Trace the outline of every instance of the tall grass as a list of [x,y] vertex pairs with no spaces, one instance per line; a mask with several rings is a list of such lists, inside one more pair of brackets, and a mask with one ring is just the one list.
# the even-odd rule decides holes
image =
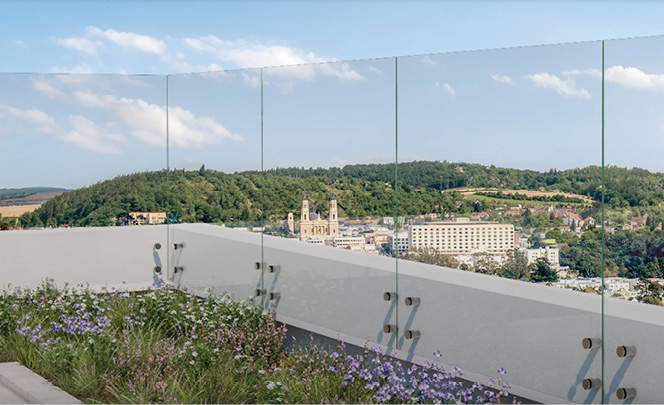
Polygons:
[[0,293],[0,361],[19,361],[76,397],[88,403],[288,403],[501,402],[506,397],[508,386],[501,380],[495,381],[493,390],[480,384],[470,387],[457,384],[458,372],[447,373],[432,363],[405,370],[398,363],[376,350],[367,349],[362,356],[347,356],[342,344],[335,348],[323,347],[312,342],[296,345],[289,352],[283,348],[287,330],[274,317],[247,303],[232,300],[225,296],[197,297],[182,291],[158,288],[138,293],[114,290],[97,293],[84,288],[56,287],[46,283],[34,290],[6,290]]

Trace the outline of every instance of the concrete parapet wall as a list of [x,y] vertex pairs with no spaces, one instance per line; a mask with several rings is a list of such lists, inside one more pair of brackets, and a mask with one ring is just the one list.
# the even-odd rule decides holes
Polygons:
[[[53,229],[0,232],[0,286],[36,286],[46,278],[51,278],[58,286],[67,283],[71,285],[86,284],[93,286],[114,285],[118,286],[125,283],[132,287],[148,286],[158,280],[153,270],[158,265],[166,269],[167,245],[167,226],[137,226],[129,227]],[[159,250],[154,249],[154,243],[160,243],[163,247]]]
[[[265,294],[251,299],[255,303],[276,312],[278,319],[293,326],[358,346],[379,345],[405,361],[441,360],[448,368],[457,365],[465,371],[465,378],[482,382],[495,377],[497,368],[504,367],[514,394],[547,403],[600,403],[602,392],[582,390],[581,381],[586,378],[600,378],[602,374],[602,349],[583,349],[582,338],[600,338],[604,321],[604,402],[619,402],[614,393],[618,387],[637,388],[635,403],[660,403],[664,399],[659,389],[660,362],[664,357],[664,308],[605,298],[602,318],[602,297],[540,285],[354,252],[204,224],[170,225],[170,243],[185,243],[185,248],[175,250],[170,246],[170,268],[166,269],[166,227],[95,228],[76,230],[51,230],[0,233],[0,251],[4,261],[0,284],[33,284],[48,276],[59,282],[103,284],[128,283],[150,283],[154,278],[153,267],[160,262],[176,286],[200,294],[229,292],[239,299],[253,298],[255,289]],[[637,356],[625,359],[616,356],[616,347],[620,345],[637,346]],[[420,306],[405,306],[405,297],[420,298]],[[408,330],[421,332],[420,339],[405,339]],[[384,292],[397,292],[397,300],[384,301]],[[385,333],[384,325],[397,325],[397,333]],[[152,247],[155,242],[162,242],[162,249],[156,252]],[[268,300],[269,293],[279,294],[278,299]],[[435,350],[440,350],[443,358],[432,356]]]

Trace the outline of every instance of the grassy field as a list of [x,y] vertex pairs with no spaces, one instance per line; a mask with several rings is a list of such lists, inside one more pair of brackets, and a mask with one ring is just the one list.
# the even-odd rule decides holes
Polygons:
[[20,216],[25,213],[34,211],[42,205],[40,203],[35,205],[31,205],[9,206],[0,206],[0,215],[3,217],[16,217]]
[[[464,195],[474,195],[479,192],[485,192],[494,193],[501,192],[504,194],[521,194],[530,197],[552,197],[559,195],[570,198],[576,198],[580,199],[586,203],[590,204],[594,201],[586,196],[575,194],[556,191],[517,190],[511,189],[482,188],[473,188],[465,187],[463,188],[457,188],[445,190],[443,192],[458,192]],[[519,201],[516,203],[526,203],[529,205],[535,205],[536,201],[516,200],[512,201]]]
[[557,203],[558,204],[569,205],[579,207],[583,207],[592,206],[588,203],[563,203],[552,201],[541,201],[519,200],[505,198],[501,199],[500,198],[490,197],[479,195],[467,194],[467,196],[471,196],[475,199],[486,202],[488,204],[521,204],[522,207],[531,206],[538,208],[545,204],[554,204],[555,207]]

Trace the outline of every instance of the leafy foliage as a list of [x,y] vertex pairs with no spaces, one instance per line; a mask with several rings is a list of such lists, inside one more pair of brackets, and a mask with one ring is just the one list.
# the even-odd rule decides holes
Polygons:
[[641,278],[635,287],[638,292],[637,299],[640,302],[646,303],[654,305],[663,305],[662,295],[664,291],[664,287],[660,284],[649,280],[645,278]]
[[555,270],[551,269],[549,262],[546,258],[539,258],[536,262],[531,265],[530,276],[530,280],[533,282],[554,282],[558,280],[557,274]]
[[[552,170],[546,172],[490,167],[477,164],[419,161],[399,164],[399,181],[395,181],[394,164],[348,165],[342,168],[290,168],[243,172],[227,174],[202,167],[196,171],[173,170],[139,173],[121,176],[81,189],[68,192],[47,202],[37,212],[25,214],[21,219],[24,226],[36,226],[54,218],[58,225],[87,226],[103,226],[115,224],[113,218],[131,211],[164,211],[176,213],[183,222],[218,222],[239,221],[250,222],[280,220],[290,211],[299,213],[302,193],[306,191],[313,207],[324,212],[328,209],[328,199],[333,192],[338,199],[340,215],[352,218],[390,216],[394,214],[396,187],[400,215],[411,216],[433,212],[467,214],[489,209],[485,202],[478,200],[473,201],[454,191],[441,194],[441,190],[459,187],[490,187],[535,190],[542,188],[589,196],[597,201],[601,199],[601,168],[596,166],[562,171]],[[606,202],[612,207],[658,207],[664,200],[664,176],[644,170],[607,167]],[[544,218],[532,218],[536,225],[546,226]],[[567,199],[558,197],[561,202]]]
[[360,355],[347,355],[342,343],[334,352],[313,342],[304,342],[285,349],[285,326],[277,322],[273,314],[263,313],[259,307],[218,296],[195,297],[185,292],[160,288],[137,293],[115,290],[98,293],[82,288],[58,288],[46,283],[35,290],[0,291],[0,360],[19,361],[78,398],[91,403],[430,403],[457,403],[464,402],[501,403],[507,398],[509,386],[502,378],[506,371],[500,368],[498,381],[490,380],[488,385],[476,383],[471,386],[458,380],[462,373],[457,367],[449,373],[435,363],[414,364],[407,370],[398,362],[373,348]]
[[409,252],[401,256],[404,259],[412,261],[440,266],[444,267],[457,268],[459,267],[460,263],[450,255],[446,255],[441,253],[435,249],[430,247],[425,248],[416,248]]

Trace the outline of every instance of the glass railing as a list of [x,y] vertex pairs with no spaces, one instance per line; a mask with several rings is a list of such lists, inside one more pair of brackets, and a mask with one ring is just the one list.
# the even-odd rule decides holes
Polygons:
[[[313,325],[396,348],[398,333],[396,329],[398,319],[396,261],[390,254],[389,242],[395,231],[393,224],[396,211],[395,174],[395,66],[393,58],[346,63],[342,62],[314,65],[271,68],[264,69],[264,124],[265,214],[272,236],[280,225],[291,243],[267,235],[264,239],[264,256],[266,264],[279,266],[280,270],[274,274],[266,273],[264,287],[267,293],[279,293],[279,298],[268,295],[268,304],[284,316],[298,320],[307,326]],[[319,259],[335,257],[334,248],[351,252],[341,261],[328,262]],[[355,296],[354,300],[342,300],[348,294]],[[381,269],[370,269],[375,262]]]
[[[204,223],[216,226],[252,233],[257,242],[254,248],[242,254],[253,263],[239,263],[214,247],[215,240],[203,237],[186,243],[195,236],[185,233],[186,228],[171,228],[171,277],[177,284],[183,283],[196,290],[210,289],[218,293],[228,292],[242,298],[249,296],[261,285],[262,269],[252,271],[255,262],[261,262],[262,198],[261,145],[261,70],[245,70],[168,76],[168,97],[169,105],[168,128],[169,182],[171,189],[171,210],[177,213],[175,223]],[[237,268],[237,272],[219,271],[230,267]]]
[[[402,348],[423,355],[440,349],[448,363],[469,365],[474,371],[489,375],[498,364],[510,364],[508,374],[532,390],[553,393],[549,381],[556,379],[561,382],[555,396],[576,402],[592,401],[599,391],[585,392],[579,384],[583,378],[601,378],[601,360],[596,351],[584,352],[581,343],[583,337],[601,337],[601,300],[585,300],[581,293],[561,294],[553,288],[565,274],[597,270],[566,265],[567,252],[582,236],[581,218],[596,217],[602,202],[586,194],[602,184],[585,180],[590,172],[600,181],[601,124],[599,116],[601,97],[600,81],[574,76],[572,71],[600,69],[601,43],[600,42],[399,58],[399,211],[409,221],[410,260],[438,263],[475,274],[443,289],[434,284],[423,286],[420,278],[398,274],[401,295],[426,295],[431,302],[400,313],[404,329],[421,330],[421,339],[405,339]],[[573,343],[554,333],[534,340],[527,330],[572,329],[579,339]],[[522,302],[530,291],[541,296],[527,305],[513,305],[499,294],[511,294]],[[468,349],[498,345],[500,350],[490,356],[468,356]],[[548,363],[567,367],[575,371],[560,376],[559,367],[541,367]],[[471,313],[479,322],[467,323],[463,321]],[[487,288],[479,297],[467,291]]]
[[[480,379],[505,366],[524,396],[580,402],[615,402],[637,394],[637,402],[657,402],[657,393],[647,387],[657,368],[664,268],[664,169],[660,162],[662,86],[661,37],[214,72],[156,76],[33,74],[0,74],[0,227],[4,229],[81,228],[42,238],[35,232],[0,233],[2,257],[25,270],[13,275],[12,283],[35,282],[52,273],[64,278],[74,269],[108,261],[126,273],[129,281],[164,279],[197,292],[229,293],[275,312],[288,324],[359,345],[376,344],[406,360],[428,358],[439,349],[446,363],[469,369],[471,378]],[[90,232],[88,249],[71,248],[77,232]],[[98,230],[102,226],[126,231],[121,239]],[[89,274],[90,284],[104,284],[104,271]],[[75,252],[82,264],[52,258]],[[139,249],[147,255],[140,260],[123,249]],[[150,275],[130,277],[133,264]],[[30,277],[30,266],[50,269]]]
[[[664,103],[664,59],[661,53],[664,37],[606,41],[604,49],[604,75],[601,70],[590,72],[595,80],[603,83],[605,91],[603,118],[604,122],[604,185],[605,203],[603,215],[603,234],[597,237],[605,245],[604,254],[604,373],[605,401],[623,398],[636,402],[661,402],[661,395],[646,390],[640,376],[653,374],[660,357],[658,339],[654,339],[653,330],[662,326],[662,266],[664,259],[664,235],[662,231],[664,190],[664,167],[661,160],[663,122],[660,111]],[[637,301],[642,304],[626,304],[625,300]],[[637,325],[633,322],[638,319],[644,322]]]
[[[13,75],[0,75],[3,90],[0,95],[1,147],[3,156],[0,160],[0,211],[2,228],[31,229],[48,228],[44,234],[15,233],[2,248],[2,257],[17,261],[12,272],[14,284],[20,284],[23,279],[40,282],[44,277],[60,275],[59,280],[76,271],[83,271],[89,284],[104,284],[109,281],[108,273],[93,270],[97,264],[114,258],[118,260],[115,269],[134,267],[148,273],[146,280],[151,280],[150,274],[160,275],[167,267],[165,250],[166,228],[134,229],[121,241],[112,241],[114,234],[98,231],[98,227],[112,227],[163,223],[164,205],[162,199],[166,182],[166,117],[165,110],[166,82],[164,77],[148,76],[49,74],[39,75],[35,74]],[[138,262],[121,254],[126,246],[138,246],[146,255]],[[92,244],[83,250],[69,239],[85,232]],[[51,228],[89,228],[68,231],[51,241]],[[122,280],[130,284],[141,279],[138,271]]]

